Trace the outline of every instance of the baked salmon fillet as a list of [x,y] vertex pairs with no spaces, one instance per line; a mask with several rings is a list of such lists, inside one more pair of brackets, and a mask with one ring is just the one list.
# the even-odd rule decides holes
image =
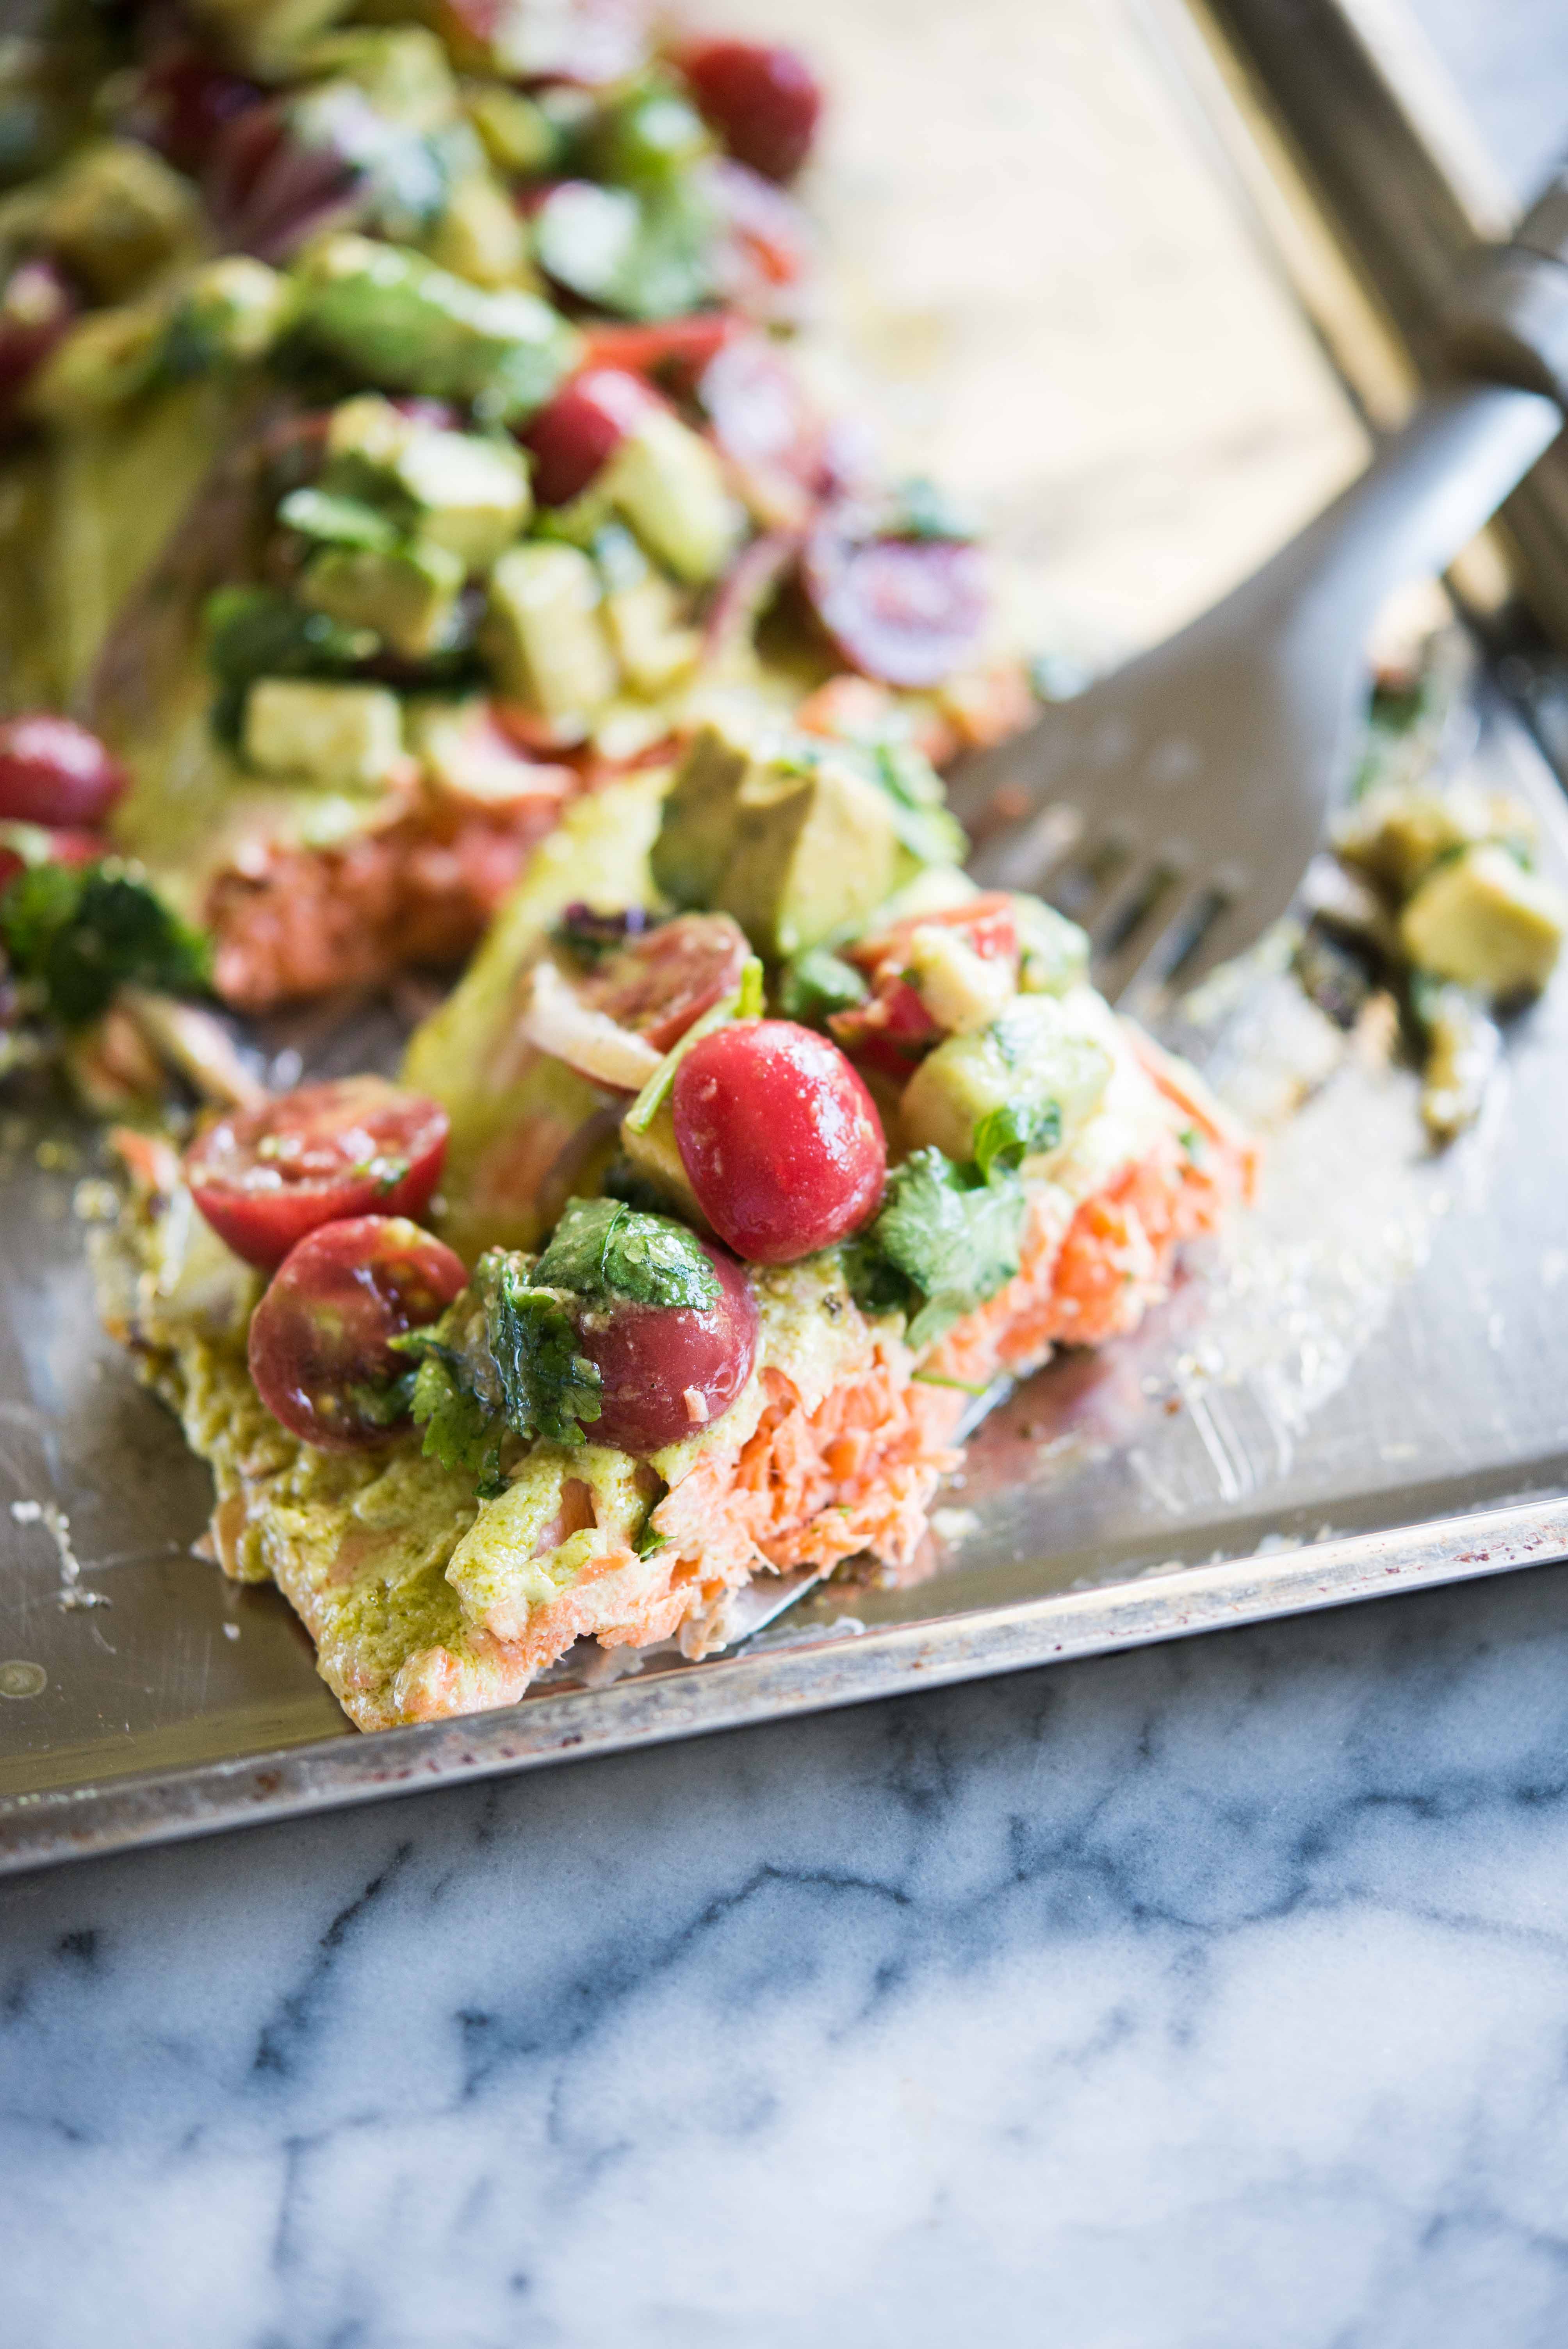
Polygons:
[[[805,1009],[801,957],[763,963],[732,914],[659,908],[706,745],[677,777],[634,777],[577,806],[534,861],[460,990],[414,1040],[406,1073],[450,1124],[444,1174],[418,1225],[387,1215],[325,1223],[296,1244],[270,1281],[241,1258],[280,1190],[224,1195],[222,1152],[128,1139],[132,1194],[101,1260],[106,1317],[214,1474],[211,1549],[231,1577],[275,1581],[315,1640],[319,1670],[356,1724],[371,1729],[511,1704],[580,1639],[634,1649],[673,1640],[692,1658],[725,1644],[728,1600],[751,1577],[865,1563],[893,1578],[913,1568],[966,1412],[1064,1346],[1099,1345],[1131,1330],[1167,1288],[1178,1251],[1250,1194],[1253,1149],[1197,1076],[1112,1012],[1082,977],[1076,932],[1028,901],[984,897],[952,870],[871,907],[833,958],[861,984],[821,1024],[756,1015],[767,996]],[[323,1354],[319,1314],[336,1274],[373,1283],[397,1247],[433,1288],[397,1319],[413,1392],[330,1381],[341,1288]],[[741,1158],[784,1144],[745,1204]],[[825,1194],[810,1136],[831,1141]],[[424,1144],[410,1140],[393,1171],[401,1182]],[[277,1104],[272,1139],[305,1112]],[[786,1135],[802,1100],[818,1123]]]

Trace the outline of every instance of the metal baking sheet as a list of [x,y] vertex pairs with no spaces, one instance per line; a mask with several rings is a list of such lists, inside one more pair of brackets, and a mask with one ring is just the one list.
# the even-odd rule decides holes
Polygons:
[[[361,1737],[315,1674],[308,1639],[273,1589],[232,1587],[191,1550],[210,1506],[206,1474],[96,1326],[82,1225],[100,1203],[94,1139],[81,1122],[16,1111],[0,1124],[0,1866],[15,1866],[592,1753],[1568,1556],[1568,1231],[1561,1209],[1561,1168],[1568,1158],[1568,987],[1561,986],[1519,1025],[1481,1125],[1441,1158],[1423,1145],[1411,1074],[1377,1053],[1348,1050],[1325,1086],[1271,1140],[1261,1207],[1186,1276],[1137,1337],[1094,1354],[1067,1355],[1006,1401],[975,1437],[963,1478],[942,1495],[920,1579],[897,1589],[826,1585],[733,1651],[696,1665],[660,1652],[612,1683],[596,1651],[507,1713]],[[1568,874],[1568,827],[1561,789],[1516,720],[1494,702],[1472,753],[1477,771],[1528,792],[1549,827],[1553,864]],[[1264,972],[1240,996],[1208,1050],[1240,1081],[1296,999]]]
[[[454,1723],[361,1737],[315,1676],[308,1640],[276,1592],[232,1587],[191,1550],[210,1506],[207,1475],[97,1327],[83,1245],[103,1172],[91,1128],[52,1107],[0,1104],[0,1869],[659,1740],[1568,1556],[1568,1235],[1559,1200],[1568,1133],[1568,982],[1519,1025],[1482,1126],[1440,1160],[1420,1140],[1413,1078],[1376,1053],[1349,1052],[1305,1109],[1274,1138],[1261,1210],[1189,1275],[1132,1341],[1059,1361],[1005,1403],[974,1442],[962,1482],[943,1495],[920,1578],[902,1588],[821,1588],[732,1651],[696,1666],[660,1652],[621,1678],[577,1661],[514,1709]],[[1543,815],[1558,871],[1568,872],[1568,824],[1558,783],[1508,708],[1489,698],[1469,752],[1480,771],[1525,791]],[[1242,1082],[1254,1044],[1289,1017],[1287,991],[1263,970],[1200,1046],[1222,1075]],[[325,1071],[396,1050],[396,1019],[376,1007],[310,1039],[310,1064]]]

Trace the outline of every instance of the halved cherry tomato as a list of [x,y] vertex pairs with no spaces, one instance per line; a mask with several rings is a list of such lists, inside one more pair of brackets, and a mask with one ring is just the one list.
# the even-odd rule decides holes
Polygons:
[[785,182],[799,171],[810,152],[823,102],[822,88],[806,60],[789,47],[718,37],[692,43],[678,58],[701,111],[734,157],[771,179]]
[[585,369],[610,367],[645,376],[692,377],[698,373],[732,337],[744,330],[747,322],[733,312],[720,311],[649,323],[585,321],[582,328]]
[[36,711],[0,723],[0,819],[68,827],[101,824],[127,786],[128,773],[97,736],[67,717]]
[[436,1320],[467,1284],[467,1270],[454,1252],[412,1222],[397,1216],[368,1216],[325,1226],[302,1240],[284,1259],[252,1317],[248,1348],[250,1372],[262,1401],[282,1425],[308,1444],[331,1451],[356,1451],[383,1443],[405,1423],[387,1392],[409,1364],[388,1346],[391,1338]]
[[533,492],[540,504],[565,505],[583,492],[625,438],[657,404],[655,394],[636,377],[616,368],[598,368],[577,375],[530,422],[521,439],[533,456]]
[[579,1324],[579,1345],[602,1373],[601,1416],[589,1429],[590,1440],[633,1453],[649,1453],[700,1433],[731,1405],[750,1375],[756,1360],[759,1327],[757,1302],[739,1266],[725,1250],[702,1243],[721,1288],[717,1303],[706,1309],[661,1307],[617,1299],[584,1311]]
[[877,1110],[859,1073],[830,1040],[790,1021],[740,1021],[719,1028],[693,1045],[676,1070],[673,1092],[674,1126],[682,1163],[704,1213],[722,1239],[746,1260],[766,1263],[789,1262],[844,1239],[871,1217],[881,1199],[886,1174],[886,1146]]
[[908,1076],[914,1060],[939,1039],[942,1030],[918,990],[904,975],[915,932],[934,926],[955,931],[981,960],[1006,962],[1016,974],[1019,958],[1015,908],[1005,892],[991,892],[954,906],[909,918],[845,947],[845,957],[871,976],[874,988],[869,1001],[830,1017],[827,1025],[845,1050],[889,1074]]
[[862,673],[893,685],[911,688],[932,687],[977,657],[992,612],[988,566],[981,548],[967,541],[880,535],[874,519],[848,500],[824,512],[808,541],[802,563],[802,581],[816,615],[843,658]]
[[422,1215],[434,1191],[446,1154],[448,1115],[435,1102],[369,1075],[304,1087],[258,1107],[224,1116],[201,1134],[186,1154],[185,1174],[196,1205],[221,1238],[246,1261],[267,1269],[276,1266],[307,1235],[321,1226],[379,1211],[392,1216]]
[[903,967],[916,931],[936,927],[956,931],[982,960],[1006,960],[1016,966],[1019,957],[1014,901],[1005,891],[985,892],[952,906],[908,917],[878,933],[865,936],[844,949],[847,958],[870,974],[881,976],[884,970]]
[[640,1036],[658,1052],[667,1051],[704,1013],[738,988],[750,950],[745,935],[730,916],[720,914],[686,914],[631,939],[576,985],[583,1001]]

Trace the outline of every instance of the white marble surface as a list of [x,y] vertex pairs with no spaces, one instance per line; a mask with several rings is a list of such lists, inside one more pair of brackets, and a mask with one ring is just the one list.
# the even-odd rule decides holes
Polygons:
[[[0,1885],[0,2343],[12,2349],[456,2349],[995,2345],[1104,2349],[1561,2349],[1568,2318],[1568,1568],[1560,1569]],[[1009,418],[1037,450],[1036,558],[1115,627],[1158,626],[1286,527],[1355,455],[1275,297],[1245,283],[1233,231],[1138,108],[1138,63],[1096,64],[1091,0],[985,0],[987,22],[1038,30],[996,94],[997,169],[1013,187],[1036,166],[1080,191],[1070,233],[1040,240],[1053,274],[1008,328]],[[854,128],[893,105],[884,26],[903,9],[799,0],[848,91],[829,178],[861,212],[860,265],[881,279],[892,144]],[[963,409],[944,353],[962,341],[968,255],[948,247],[928,319],[899,294],[889,331],[917,433]],[[927,79],[943,91],[973,51],[973,23],[918,0]],[[1102,345],[1136,285],[1147,367],[1113,367]],[[1021,399],[1040,370],[1053,354],[1043,435]],[[1164,191],[1152,215],[1126,179],[1138,154]],[[1056,109],[1050,140],[1026,134],[1022,101]],[[925,147],[908,158],[910,203],[931,179]]]
[[1568,1570],[1564,1568],[14,1882],[0,1891],[0,2333],[19,2348],[503,2349],[512,2344],[915,2347],[963,2339],[1076,2349],[1548,2349],[1568,2338]]

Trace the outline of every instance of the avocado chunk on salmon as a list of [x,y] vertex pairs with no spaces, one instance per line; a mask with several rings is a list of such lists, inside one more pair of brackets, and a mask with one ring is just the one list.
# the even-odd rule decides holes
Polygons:
[[736,916],[761,955],[784,960],[856,924],[892,892],[899,873],[899,843],[888,798],[845,762],[826,754],[800,766],[787,761],[756,762],[746,774],[736,797],[732,842],[713,903]]
[[517,546],[502,555],[492,569],[480,641],[503,697],[521,703],[542,720],[554,742],[565,747],[586,739],[595,719],[615,694],[620,678],[600,612],[601,588],[593,563],[580,550],[560,543],[532,543]]
[[339,404],[329,419],[324,490],[370,503],[407,534],[456,554],[471,573],[484,570],[519,536],[532,508],[525,459],[511,440],[441,429],[406,416],[378,394],[364,394]]
[[314,557],[300,578],[300,601],[350,628],[371,628],[397,652],[411,660],[424,659],[447,647],[453,639],[466,570],[460,558],[440,545],[416,541],[402,547],[383,550],[328,547]]
[[387,688],[274,678],[258,679],[250,688],[243,706],[242,749],[248,763],[265,773],[349,787],[369,787],[387,781],[405,759],[398,697]]
[[727,494],[717,459],[710,447],[665,409],[652,409],[622,441],[594,488],[624,518],[652,555],[686,585],[701,585],[718,577],[734,552],[743,526],[741,512]]
[[490,290],[474,285],[410,249],[343,233],[323,241],[299,270],[299,330],[304,339],[361,377],[385,388],[469,401],[486,422],[509,423],[529,415],[547,400],[573,364],[578,338],[562,317],[539,296],[521,289]]
[[1406,905],[1399,924],[1401,945],[1418,968],[1484,992],[1497,1001],[1542,988],[1555,966],[1568,925],[1568,900],[1553,884],[1524,869],[1507,849],[1493,843],[1473,847],[1438,865]]
[[984,1032],[952,1037],[934,1050],[917,1070],[902,1097],[901,1119],[911,1147],[934,1145],[957,1163],[1019,1164],[1026,1158],[1047,1154],[1069,1139],[1099,1103],[1111,1074],[1112,1060],[1103,1043],[1073,1018],[1071,1009],[1047,995],[1021,996]]
[[734,840],[739,792],[751,761],[750,746],[742,737],[711,722],[694,735],[672,785],[652,854],[652,874],[656,888],[678,907],[713,905]]

